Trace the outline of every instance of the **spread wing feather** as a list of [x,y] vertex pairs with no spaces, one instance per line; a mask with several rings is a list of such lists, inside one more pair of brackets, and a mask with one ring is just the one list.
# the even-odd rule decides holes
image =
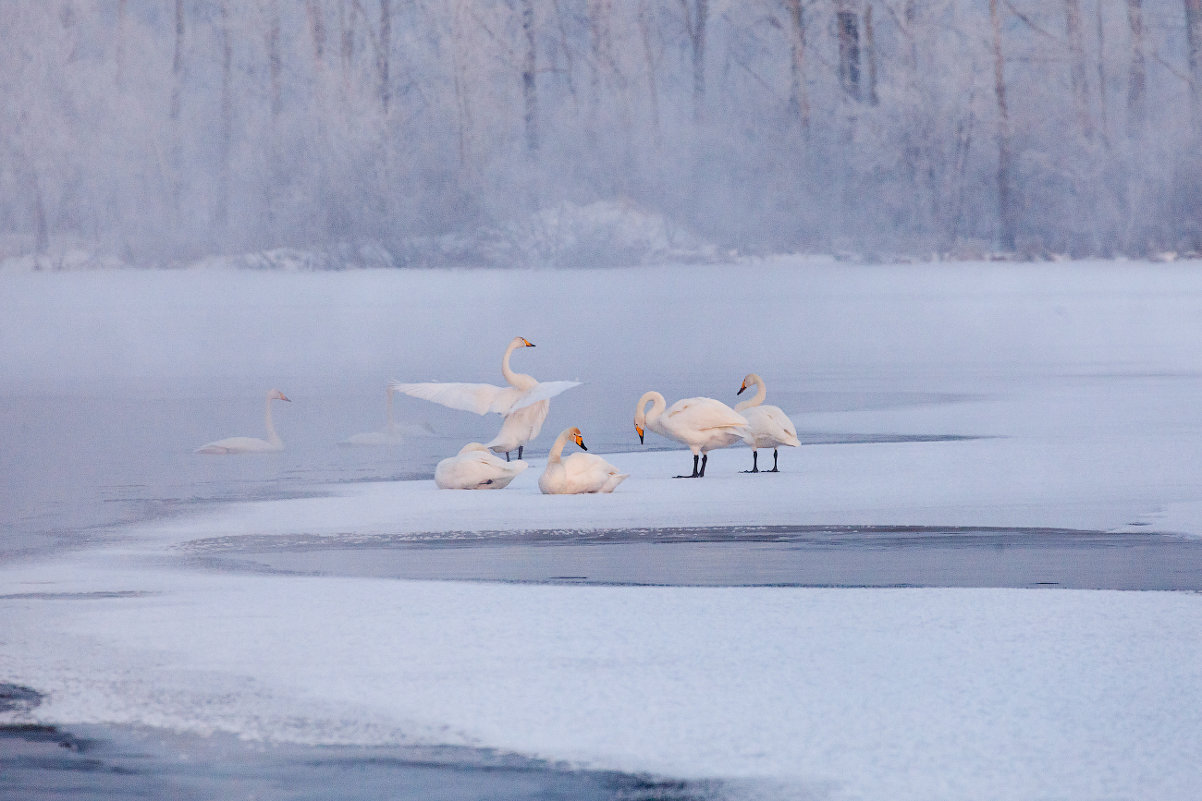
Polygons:
[[455,409],[483,415],[491,412],[504,415],[546,399],[553,397],[580,383],[573,381],[558,381],[538,383],[534,388],[525,391],[512,387],[500,387],[489,384],[441,382],[407,383],[392,381],[389,386],[395,391]]

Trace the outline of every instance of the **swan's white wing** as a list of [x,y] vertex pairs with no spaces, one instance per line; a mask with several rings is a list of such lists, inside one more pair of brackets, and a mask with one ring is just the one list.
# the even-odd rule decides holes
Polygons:
[[414,397],[430,401],[454,409],[473,412],[482,415],[492,412],[505,413],[522,393],[513,387],[499,387],[488,384],[439,382],[413,383],[394,382],[390,383],[392,390]]
[[501,413],[509,413],[534,404],[538,402],[552,398],[573,387],[578,386],[583,382],[575,381],[550,381],[548,382],[540,382],[533,388],[523,393],[513,402],[511,406]]

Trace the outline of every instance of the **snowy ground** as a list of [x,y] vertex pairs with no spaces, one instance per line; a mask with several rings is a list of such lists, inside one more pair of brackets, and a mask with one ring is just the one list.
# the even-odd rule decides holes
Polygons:
[[[577,586],[230,573],[195,560],[209,546],[310,536],[353,543],[433,533],[767,525],[984,526],[1202,534],[1202,349],[1202,276],[1192,264],[838,266],[784,261],[734,266],[547,272],[391,272],[321,275],[116,273],[0,276],[3,397],[31,419],[6,419],[4,433],[21,446],[1,462],[8,491],[96,524],[58,532],[57,546],[0,562],[0,679],[45,693],[41,707],[5,716],[61,724],[123,724],[299,743],[472,745],[606,769],[725,780],[732,798],[929,799],[1196,799],[1202,787],[1202,595],[1190,593],[921,588]],[[461,413],[430,413],[438,436],[371,456],[345,456],[336,440],[371,426],[387,378],[498,381],[499,350],[516,333],[539,345],[514,366],[543,378],[579,378],[587,384],[558,398],[526,472],[500,493],[438,492],[428,477],[438,456],[491,432],[497,423]],[[643,389],[733,400],[744,373],[755,370],[798,425],[804,447],[782,452],[782,475],[742,476],[751,458],[742,448],[713,453],[704,481],[672,480],[692,462],[684,451],[639,449],[629,418]],[[542,497],[535,486],[546,446],[563,425],[580,425],[590,446],[633,475],[610,497]],[[189,450],[214,436],[258,432],[262,385],[280,385],[295,401],[276,415],[288,451],[247,461],[206,461]],[[115,441],[87,411],[122,407],[130,396],[159,411]],[[160,502],[135,522],[113,526],[102,500]],[[36,399],[66,398],[83,408],[57,426],[38,420]],[[5,537],[36,540],[35,515],[9,515]],[[417,402],[397,409],[410,420],[427,413]],[[42,446],[71,459],[39,462]]]

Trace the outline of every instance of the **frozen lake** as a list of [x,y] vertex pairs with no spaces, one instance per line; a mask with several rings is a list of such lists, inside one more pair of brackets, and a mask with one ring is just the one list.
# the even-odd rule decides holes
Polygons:
[[[1192,264],[854,266],[785,259],[765,263],[624,270],[282,274],[237,272],[0,274],[0,681],[38,692],[40,704],[0,711],[0,722],[112,734],[99,752],[112,761],[189,751],[209,779],[230,774],[261,788],[282,764],[404,763],[419,748],[439,770],[468,774],[494,797],[623,797],[650,781],[649,798],[1195,798],[1201,790],[1198,709],[1202,709],[1202,404],[1202,276]],[[415,432],[395,447],[340,446],[349,435],[382,428],[388,379],[500,382],[499,355],[515,334],[536,342],[513,365],[540,378],[585,381],[556,400],[523,475],[501,493],[437,492],[433,465],[467,441],[490,439],[499,422],[401,397],[394,413]],[[765,377],[769,399],[794,417],[803,447],[781,451],[781,475],[752,476],[746,448],[713,452],[705,481],[672,481],[691,458],[654,434],[640,447],[630,419],[643,390],[734,400],[745,373]],[[578,424],[589,447],[633,474],[612,497],[540,496],[536,478],[555,432]],[[263,434],[263,394],[274,386],[293,399],[273,409],[285,452],[247,457],[201,457],[192,449],[219,436]],[[493,753],[515,760],[518,790],[472,761]],[[36,783],[39,753],[21,751],[22,775]],[[324,763],[307,748],[351,749]],[[370,771],[354,797],[388,778]],[[0,761],[24,741],[0,738]]]

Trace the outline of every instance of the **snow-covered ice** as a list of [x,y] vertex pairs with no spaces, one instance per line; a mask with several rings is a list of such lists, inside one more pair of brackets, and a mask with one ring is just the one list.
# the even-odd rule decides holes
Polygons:
[[[299,742],[468,744],[603,768],[729,780],[734,797],[862,799],[1194,799],[1202,793],[1202,596],[1191,593],[978,589],[566,586],[229,573],[195,562],[195,540],[304,535],[339,537],[543,529],[792,525],[1010,526],[1202,533],[1202,408],[1202,278],[1190,264],[846,266],[781,262],[607,271],[371,272],[334,276],[225,273],[2,275],[3,394],[117,394],[129,383],[150,381],[167,404],[226,381],[248,388],[246,420],[255,421],[262,378],[297,401],[276,420],[289,451],[255,462],[188,462],[212,419],[173,426],[156,420],[119,455],[88,451],[88,426],[69,420],[84,460],[184,471],[170,491],[188,498],[191,472],[262,471],[251,488],[233,482],[223,504],[170,503],[171,513],[86,533],[86,546],[0,562],[0,678],[47,695],[25,718],[60,723],[117,723]],[[360,420],[315,420],[302,401],[339,382],[364,390],[364,424],[379,416],[380,378],[495,381],[503,342],[519,333],[540,345],[519,368],[539,376],[579,377],[585,385],[557,399],[525,473],[499,493],[439,492],[427,477],[437,454],[399,449],[383,458],[420,478],[397,481],[374,461],[315,469]],[[687,450],[640,450],[629,418],[643,389],[732,400],[748,370],[765,375],[770,399],[795,419],[804,446],[781,451],[782,475],[749,476],[746,447],[713,452],[705,480],[671,480],[691,463]],[[630,477],[612,496],[542,496],[536,488],[545,448],[560,424],[574,424]],[[433,447],[473,439],[496,421],[445,414]],[[4,478],[33,487],[40,481],[9,457]],[[467,328],[457,324],[463,308],[497,311]]]

